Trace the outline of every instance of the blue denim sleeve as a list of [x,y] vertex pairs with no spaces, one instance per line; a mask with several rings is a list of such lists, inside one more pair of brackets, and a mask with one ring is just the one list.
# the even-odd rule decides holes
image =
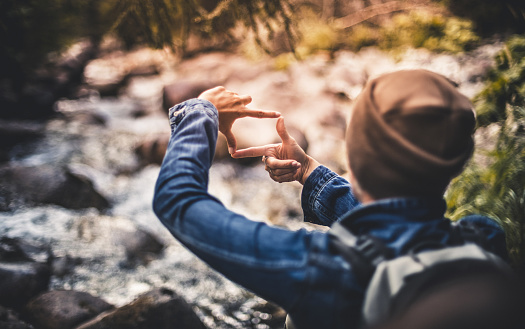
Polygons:
[[352,193],[351,186],[348,181],[329,169],[323,166],[318,166],[310,175],[304,184],[301,196],[301,203],[304,214],[304,220],[316,224],[329,226],[340,219],[349,211],[359,205],[358,201]]
[[175,106],[170,112],[170,121],[172,133],[166,154],[156,183],[153,208],[159,219],[178,240],[201,259],[233,281],[252,291],[262,297],[277,303],[286,309],[290,309],[306,290],[305,285],[309,284],[307,264],[307,252],[312,236],[317,234],[305,230],[289,231],[250,220],[225,208],[222,203],[207,192],[209,168],[212,162],[218,131],[218,116],[217,111],[212,104],[206,101],[194,99]]

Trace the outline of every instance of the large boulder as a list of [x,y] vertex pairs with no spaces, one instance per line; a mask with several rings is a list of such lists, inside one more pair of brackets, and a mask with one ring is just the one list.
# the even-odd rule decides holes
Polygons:
[[[127,268],[146,264],[153,260],[158,259],[161,254],[165,249],[165,245],[161,239],[153,233],[146,229],[139,227],[133,220],[123,217],[94,215],[81,217],[72,225],[71,230],[76,232],[78,238],[90,243],[94,243],[98,245],[104,245],[117,255],[122,257],[121,266]],[[68,271],[83,259],[63,259],[63,265],[57,264],[63,268],[56,268],[62,271]]]
[[67,329],[72,328],[88,320],[93,318],[103,312],[113,308],[113,306],[100,298],[90,295],[89,293],[77,291],[50,291],[42,294],[30,301],[26,306],[25,312],[33,325],[38,328],[47,329]]
[[162,288],[151,291],[139,296],[136,300],[129,304],[108,312],[104,312],[92,320],[80,325],[76,329],[169,329],[177,328],[180,329],[193,329],[206,328],[192,309],[188,303],[174,292],[168,289]]
[[170,133],[160,133],[158,134],[152,135],[145,138],[135,147],[135,153],[139,156],[141,160],[144,165],[152,164],[156,164],[160,165],[164,158],[166,152],[170,137]]
[[0,179],[3,184],[3,188],[0,192],[4,195],[0,199],[8,199],[10,203],[15,204],[19,203],[40,204],[56,204],[71,209],[80,209],[93,207],[101,210],[107,208],[109,204],[108,200],[97,191],[94,186],[92,181],[86,176],[67,169],[56,168],[50,165],[42,165],[40,166],[7,166],[0,169]]
[[18,310],[22,308],[31,298],[48,289],[51,273],[51,268],[50,264],[53,257],[49,247],[6,237],[0,238],[0,305]]
[[216,84],[212,82],[206,81],[197,81],[199,82],[181,80],[165,86],[163,89],[163,94],[162,98],[164,111],[168,113],[169,108],[177,104],[189,99],[198,97],[202,92],[206,90],[216,86]]
[[[143,166],[151,164],[161,165],[165,155],[169,143],[170,137],[170,133],[161,133],[147,136],[135,146],[135,152],[140,159]],[[214,159],[232,159],[228,151],[226,139],[222,134],[219,134],[216,146]],[[241,145],[245,146],[250,145],[247,143],[242,141]]]
[[116,234],[124,247],[128,265],[142,264],[146,264],[157,258],[160,253],[164,250],[165,246],[156,236],[142,229],[138,228],[136,230],[117,232]]

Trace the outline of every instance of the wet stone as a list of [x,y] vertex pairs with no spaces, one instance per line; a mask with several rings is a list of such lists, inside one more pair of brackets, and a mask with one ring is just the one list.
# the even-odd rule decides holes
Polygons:
[[50,268],[48,265],[34,262],[10,263],[0,262],[0,305],[13,308],[16,310],[20,309],[23,305],[33,297],[48,289],[50,278]]
[[97,191],[92,182],[85,176],[49,165],[35,166],[20,166],[14,165],[0,168],[0,177],[6,189],[1,191],[10,199],[11,204],[29,203],[30,204],[56,204],[71,209],[79,209],[93,207],[101,210],[107,208],[109,204],[108,200]]
[[28,303],[25,311],[32,323],[39,328],[48,329],[68,329],[80,324],[94,317],[103,312],[114,307],[100,298],[93,296],[85,292],[75,291],[50,291],[40,295]]
[[153,234],[141,229],[136,229],[138,230],[127,232],[122,232],[120,238],[119,238],[125,249],[127,260],[126,265],[131,266],[141,264],[146,264],[157,258],[164,248],[164,244],[157,239]]
[[76,328],[77,329],[148,329],[152,328],[161,329],[175,328],[186,329],[204,329],[206,328],[187,302],[171,290],[163,288],[153,290],[138,297],[136,300],[129,304],[108,312],[103,313],[94,319]]
[[163,109],[167,114],[170,107],[189,99],[198,97],[202,92],[215,86],[215,84],[208,81],[202,82],[182,81],[178,81],[171,84],[165,86],[163,90]]
[[0,304],[12,308],[19,309],[30,299],[48,288],[51,274],[51,269],[50,264],[53,258],[51,250],[48,246],[31,243],[18,239],[13,239],[3,236],[0,240]]

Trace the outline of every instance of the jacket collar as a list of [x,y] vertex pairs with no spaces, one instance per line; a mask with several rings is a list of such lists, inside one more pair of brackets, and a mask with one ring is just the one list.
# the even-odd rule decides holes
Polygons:
[[381,225],[396,224],[415,222],[423,222],[437,219],[442,220],[446,210],[446,203],[444,199],[440,198],[393,198],[391,199],[383,199],[364,205],[360,205],[349,212],[339,221],[346,227],[351,230],[357,226],[375,224],[374,226]]

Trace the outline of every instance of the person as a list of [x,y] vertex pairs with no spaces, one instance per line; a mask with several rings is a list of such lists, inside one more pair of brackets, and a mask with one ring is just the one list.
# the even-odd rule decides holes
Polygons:
[[[305,153],[288,133],[282,117],[277,112],[257,111],[246,108],[252,98],[238,95],[221,87],[208,90],[196,98],[179,104],[170,109],[171,138],[156,184],[153,205],[156,215],[175,237],[191,251],[220,273],[263,298],[279,305],[287,312],[296,328],[359,328],[366,285],[357,278],[352,266],[334,246],[330,231],[289,230],[250,220],[225,208],[221,202],[207,192],[208,172],[212,162],[218,131],[225,132],[233,158],[262,156],[271,178],[278,182],[298,181],[303,185],[301,200],[305,221],[327,226],[340,221],[356,235],[370,235],[382,241],[394,256],[404,255],[414,249],[427,250],[464,243],[453,223],[444,217],[447,206],[442,196],[451,179],[460,173],[474,150],[473,135],[475,116],[470,102],[449,80],[439,74],[424,70],[404,70],[383,75],[369,81],[354,103],[346,137],[350,179],[346,180]],[[265,118],[278,118],[276,128],[282,143],[237,150],[231,128],[234,120],[246,116]],[[504,234],[500,227],[487,217],[472,215],[458,221],[473,224],[484,237],[486,250],[507,259]]]

